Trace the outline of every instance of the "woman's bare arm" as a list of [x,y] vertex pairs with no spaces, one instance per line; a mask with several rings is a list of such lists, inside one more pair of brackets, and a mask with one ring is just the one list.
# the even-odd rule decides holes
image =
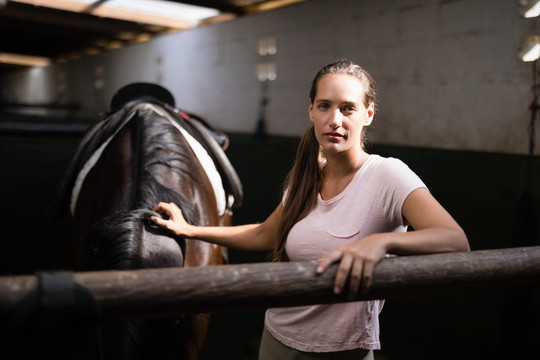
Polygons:
[[329,253],[320,260],[317,272],[322,273],[334,262],[340,262],[334,285],[336,293],[341,293],[347,279],[350,278],[350,295],[354,297],[360,285],[362,293],[366,293],[371,283],[374,266],[389,253],[400,255],[411,254],[422,254],[461,251],[470,251],[469,244],[465,233],[450,215],[425,188],[419,188],[412,192],[405,201],[402,210],[403,216],[416,231],[401,233],[382,233],[370,235],[355,242],[339,248]]
[[189,238],[198,239],[234,249],[242,250],[257,251],[270,250],[274,248],[276,242],[279,216],[281,216],[282,205],[280,204],[268,218],[264,223],[233,226],[197,226],[187,223],[182,214],[181,210],[173,203],[166,203],[160,202],[154,209],[154,211],[167,215],[169,219],[162,219],[154,216],[152,219],[155,223],[167,229],[177,235]]

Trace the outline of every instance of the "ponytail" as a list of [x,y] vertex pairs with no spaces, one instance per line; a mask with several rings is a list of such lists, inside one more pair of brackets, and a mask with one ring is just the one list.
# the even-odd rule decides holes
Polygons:
[[319,145],[314,132],[314,127],[312,124],[306,131],[301,139],[294,164],[290,172],[287,177],[284,188],[286,195],[281,216],[279,221],[278,236],[276,246],[272,254],[272,261],[287,261],[288,259],[285,249],[286,240],[291,229],[295,224],[306,216],[315,204],[321,187],[322,179],[321,168],[319,164]]

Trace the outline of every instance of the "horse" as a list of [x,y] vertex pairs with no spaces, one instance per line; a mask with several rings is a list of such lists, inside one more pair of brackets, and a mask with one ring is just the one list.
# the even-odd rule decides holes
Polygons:
[[[122,88],[113,98],[110,111],[85,134],[69,166],[61,186],[59,198],[61,206],[68,207],[72,217],[72,235],[71,268],[75,271],[127,270],[150,268],[207,266],[227,263],[227,252],[224,248],[197,240],[177,237],[152,223],[150,215],[163,216],[152,211],[157,202],[174,202],[179,206],[188,222],[203,226],[223,226],[231,224],[233,208],[241,205],[243,195],[240,181],[224,152],[228,143],[227,135],[214,130],[201,118],[176,108],[171,93],[156,84],[136,83]],[[153,319],[144,317],[123,321],[105,321],[95,334],[96,359],[196,359],[204,341],[210,314],[196,314],[191,316]]]

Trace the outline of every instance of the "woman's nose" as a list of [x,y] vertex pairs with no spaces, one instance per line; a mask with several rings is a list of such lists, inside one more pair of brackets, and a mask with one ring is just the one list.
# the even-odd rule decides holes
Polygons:
[[342,123],[342,115],[341,111],[338,110],[340,109],[337,109],[332,112],[329,124],[332,129],[336,129],[340,127]]

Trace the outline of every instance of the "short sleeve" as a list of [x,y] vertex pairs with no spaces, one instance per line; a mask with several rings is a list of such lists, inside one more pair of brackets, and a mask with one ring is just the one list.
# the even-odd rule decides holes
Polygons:
[[403,204],[408,196],[415,190],[419,188],[427,188],[423,181],[404,163],[400,159],[389,158],[381,164],[379,177],[381,188],[381,192],[383,208],[383,212],[389,215],[392,220],[404,226],[408,225],[404,220],[402,213]]

